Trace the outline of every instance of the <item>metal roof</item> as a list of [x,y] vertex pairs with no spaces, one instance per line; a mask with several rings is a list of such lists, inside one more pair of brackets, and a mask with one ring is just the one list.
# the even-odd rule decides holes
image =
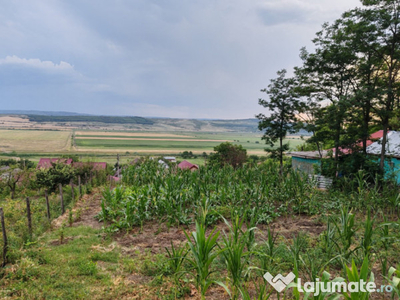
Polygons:
[[[320,159],[320,156],[318,151],[301,151],[297,152],[292,152],[286,153],[289,155],[293,157],[297,157],[309,159]],[[372,133],[367,141],[367,146],[371,146],[377,142],[373,143],[378,139],[381,139],[383,135],[383,130],[379,130],[378,132]],[[339,147],[339,150],[340,154],[350,154],[352,151],[352,149],[348,148]],[[327,157],[328,153],[328,150],[322,150],[321,153],[323,158]],[[361,141],[357,143],[357,147],[362,147],[362,143]],[[334,154],[336,149],[332,148],[333,149],[330,149]],[[375,148],[379,148],[379,153],[376,154],[380,154],[380,149],[381,148],[377,147]],[[389,132],[388,135],[389,136],[392,132]],[[367,147],[367,153],[368,151],[368,147]],[[398,155],[400,156],[400,152]]]
[[[311,159],[320,159],[320,155],[318,151],[301,151],[297,152],[290,152],[286,154],[293,157],[297,157]],[[326,150],[322,150],[321,153],[323,158],[324,158],[328,155],[328,151]]]
[[[400,157],[400,132],[396,131],[390,131],[387,135],[387,141],[385,149],[385,155],[387,156],[391,156]],[[373,143],[369,146],[367,148],[367,153],[370,154],[376,155],[380,155],[382,147],[382,137],[381,139]]]

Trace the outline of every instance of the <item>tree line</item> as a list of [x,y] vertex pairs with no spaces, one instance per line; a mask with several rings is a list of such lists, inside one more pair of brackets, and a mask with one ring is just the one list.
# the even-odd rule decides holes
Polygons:
[[260,91],[267,93],[269,100],[259,99],[259,104],[270,110],[270,115],[258,114],[259,130],[266,130],[263,138],[270,146],[279,141],[279,147],[266,149],[275,153],[280,159],[282,166],[282,156],[289,146],[282,141],[286,135],[302,128],[312,133],[312,137],[306,141],[321,155],[322,149],[332,149],[334,164],[337,170],[342,148],[351,149],[353,153],[367,157],[367,142],[372,132],[382,129],[383,133],[379,164],[379,170],[383,172],[388,131],[400,129],[400,79],[399,75],[400,53],[400,0],[361,0],[362,6],[345,12],[331,24],[325,23],[312,41],[316,49],[310,52],[305,47],[300,50],[302,65],[294,68],[292,77],[288,77],[286,70],[277,71],[278,78],[271,80],[269,87]]
[[29,120],[33,122],[97,122],[104,123],[127,124],[137,124],[152,125],[155,123],[151,120],[146,118],[133,116],[134,117],[110,116],[59,116],[37,115],[28,115]]

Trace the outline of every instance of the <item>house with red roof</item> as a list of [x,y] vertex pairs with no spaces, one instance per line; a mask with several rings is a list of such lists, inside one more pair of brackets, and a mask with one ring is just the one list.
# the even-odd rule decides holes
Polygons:
[[38,161],[40,162],[37,164],[37,169],[47,169],[51,168],[53,163],[54,164],[61,163],[67,165],[71,165],[75,168],[80,168],[84,166],[89,165],[93,167],[93,170],[106,170],[107,164],[106,162],[75,162],[70,158],[42,158]]
[[[320,165],[321,161],[321,158],[326,158],[331,150],[335,154],[335,148],[327,150],[322,150],[321,152],[315,151],[306,151],[292,152],[286,153],[292,157],[292,168],[297,169],[309,174],[314,174],[314,165]],[[383,129],[374,133],[372,133],[367,141],[367,146],[368,148],[383,136]],[[340,154],[349,154],[356,148],[362,149],[362,141],[358,141],[356,145],[358,147],[350,148],[345,148],[339,147]],[[318,177],[323,177],[322,175]]]
[[[371,134],[366,142],[366,147],[370,146],[370,145],[383,137],[383,130],[380,130],[376,132]],[[350,154],[352,150],[353,149],[339,147],[340,154],[341,153],[346,154]],[[360,148],[360,150],[363,146],[362,140],[356,144],[357,148]],[[335,153],[335,148],[330,149]]]
[[48,169],[52,167],[52,164],[62,163],[66,165],[71,165],[73,161],[71,158],[40,158],[39,162],[37,165],[37,169]]
[[199,169],[199,166],[195,164],[193,164],[185,160],[183,161],[182,162],[178,164],[178,168],[180,168],[182,170],[189,170],[194,171]]

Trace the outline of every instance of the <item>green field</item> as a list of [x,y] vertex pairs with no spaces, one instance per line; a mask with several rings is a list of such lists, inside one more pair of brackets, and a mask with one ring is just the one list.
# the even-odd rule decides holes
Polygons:
[[[152,135],[144,135],[139,137],[135,136],[124,136],[116,132],[111,135],[101,136],[92,134],[82,135],[75,139],[75,143],[77,150],[81,151],[86,150],[97,151],[94,149],[105,151],[116,151],[120,150],[143,154],[147,153],[152,154],[164,154],[166,153],[177,154],[184,151],[192,151],[193,153],[200,154],[203,152],[212,152],[214,147],[224,141],[228,141],[234,144],[242,145],[247,150],[249,154],[263,154],[266,146],[260,134],[244,133],[207,133],[189,132],[181,133],[187,136],[175,137],[171,138],[159,137]],[[288,141],[292,149],[298,145],[302,144],[304,141],[297,137],[290,137],[284,141]]]
[[[251,133],[247,132],[241,133],[235,133],[223,132],[219,133],[209,132],[192,132],[184,131],[180,132],[156,131],[152,132],[146,131],[79,131],[76,135],[70,130],[61,131],[53,130],[16,130],[0,130],[0,155],[9,154],[37,156],[50,155],[72,154],[97,156],[104,155],[126,154],[135,155],[177,155],[182,152],[187,151],[191,151],[195,154],[209,153],[213,151],[214,147],[226,141],[236,144],[241,145],[251,154],[264,155],[266,146],[259,133]],[[304,142],[298,137],[288,137],[288,141],[291,149]]]

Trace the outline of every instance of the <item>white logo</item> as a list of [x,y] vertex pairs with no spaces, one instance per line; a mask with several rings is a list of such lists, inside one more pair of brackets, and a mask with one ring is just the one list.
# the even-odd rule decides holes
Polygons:
[[321,294],[328,295],[334,293],[359,293],[357,292],[366,293],[371,293],[375,292],[382,293],[392,293],[394,288],[390,285],[382,285],[377,289],[375,282],[371,281],[367,282],[362,279],[358,282],[347,282],[341,277],[336,278],[332,281],[329,281],[329,273],[324,273],[323,281],[316,277],[316,282],[306,282],[302,286],[302,281],[299,277],[296,283],[292,283],[296,276],[291,272],[286,276],[279,274],[274,277],[268,272],[263,276],[268,283],[279,293],[283,291],[287,287],[296,287],[300,293],[313,293],[314,297]]
[[281,292],[286,288],[286,286],[290,284],[295,278],[295,274],[294,274],[291,272],[285,277],[280,274],[279,274],[273,278],[273,276],[268,272],[266,273],[265,273],[263,277],[274,287],[276,291]]

